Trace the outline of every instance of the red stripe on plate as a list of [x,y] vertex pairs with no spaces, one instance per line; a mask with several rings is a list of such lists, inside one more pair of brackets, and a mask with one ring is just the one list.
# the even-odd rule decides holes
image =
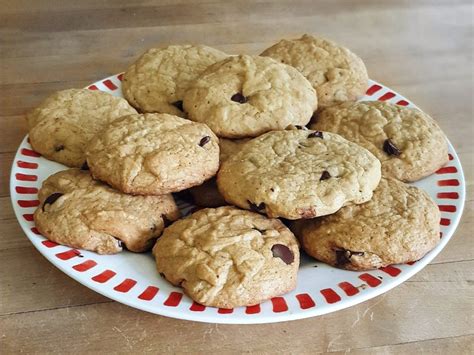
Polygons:
[[454,158],[452,154],[448,153],[448,158],[449,160],[453,160]]
[[256,314],[260,313],[260,305],[255,305],[251,306],[247,306],[246,309],[245,313],[248,314]]
[[39,206],[40,202],[39,200],[18,200],[18,205],[21,207],[27,208],[28,207],[35,207]]
[[15,189],[17,193],[22,194],[36,194],[38,191],[38,189],[34,187],[30,187],[16,186]]
[[452,205],[440,205],[438,206],[440,211],[445,212],[456,212],[456,206]]
[[122,81],[123,79],[123,73],[122,73],[118,75],[117,78],[118,80]]
[[445,218],[441,218],[440,223],[441,225],[445,226],[449,226],[451,222],[450,219]]
[[408,106],[409,104],[410,103],[405,100],[401,100],[399,101],[395,104],[402,106]]
[[91,85],[87,88],[90,90],[98,90],[97,86],[95,85]]
[[190,308],[191,311],[197,312],[201,312],[205,310],[206,308],[206,307],[196,302],[193,302]]
[[34,215],[32,214],[23,214],[24,219],[27,221],[33,221],[34,219]]
[[330,288],[326,288],[328,289],[324,289],[320,290],[321,293],[329,304],[335,303],[340,301],[341,299],[339,295],[332,289]]
[[388,274],[393,277],[394,277],[398,276],[401,272],[402,271],[398,268],[390,265],[389,266],[380,268],[380,270]]
[[440,180],[437,182],[438,186],[459,186],[460,183],[459,182],[457,179],[450,179],[446,180]]
[[458,171],[457,168],[454,166],[446,166],[448,167],[443,167],[437,170],[436,173],[437,174],[458,173],[456,172]]
[[366,91],[366,95],[370,96],[373,95],[373,94],[383,88],[379,85],[375,84],[373,85]]
[[22,154],[26,156],[35,157],[40,157],[41,155],[33,150],[25,148],[21,149],[21,154]]
[[233,309],[229,309],[219,308],[218,311],[219,314],[229,314],[233,313]]
[[393,92],[388,92],[386,93],[380,97],[379,96],[378,101],[385,101],[390,99],[396,96],[395,95]]
[[360,279],[367,283],[370,287],[376,287],[381,284],[381,280],[367,273],[365,273],[361,275],[360,274],[359,279]]
[[110,270],[105,270],[105,271],[93,277],[92,276],[92,280],[100,283],[104,283],[106,282],[115,276],[116,274],[114,271]]
[[457,199],[459,198],[459,194],[456,192],[442,192],[437,194],[437,198],[444,199]]
[[21,168],[30,169],[36,169],[38,168],[38,164],[36,163],[27,162],[23,161],[17,161],[17,166]]
[[140,299],[148,301],[152,300],[156,295],[159,291],[159,288],[153,286],[149,286],[137,297]]
[[24,174],[20,173],[16,173],[15,176],[17,180],[24,181],[37,181],[38,177],[35,175]]
[[306,309],[311,308],[316,306],[315,302],[314,301],[309,294],[305,293],[304,294],[300,294],[296,295],[296,297],[299,303],[301,309]]
[[73,266],[73,269],[80,272],[84,272],[96,266],[98,264],[93,260],[87,260],[79,264]]
[[57,246],[60,245],[52,241],[46,240],[41,243],[48,248],[52,248]]
[[128,278],[118,285],[114,287],[114,290],[125,293],[129,291],[131,289],[136,285],[137,281]]
[[282,297],[275,297],[271,299],[271,300],[273,307],[273,312],[277,313],[282,312],[284,312],[288,310],[288,307],[286,302],[284,298]]
[[117,88],[117,87],[111,80],[107,79],[108,80],[104,80],[103,83],[108,89],[112,90],[116,90]]
[[34,228],[31,228],[31,230],[34,234],[41,235],[41,234],[37,228],[36,227],[32,227]]
[[337,285],[346,293],[347,296],[352,296],[358,293],[360,291],[350,283],[348,282],[342,282]]
[[164,303],[164,305],[171,307],[175,307],[178,306],[183,296],[183,294],[178,292],[171,292],[171,293],[167,299]]
[[56,258],[57,257],[62,260],[68,260],[74,257],[81,255],[79,251],[80,250],[72,249],[70,250],[56,254]]

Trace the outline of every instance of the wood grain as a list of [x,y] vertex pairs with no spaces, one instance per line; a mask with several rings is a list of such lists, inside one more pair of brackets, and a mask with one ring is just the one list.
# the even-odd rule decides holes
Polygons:
[[[472,1],[465,0],[380,2],[375,0],[269,1],[165,0],[72,1],[38,0],[0,0],[0,353],[79,353],[144,352],[239,353],[243,352],[276,353],[353,352],[357,354],[409,353],[469,354],[474,352],[473,285],[472,272],[474,260],[474,214],[473,81],[472,63],[473,43]],[[58,270],[37,252],[22,232],[14,216],[9,197],[9,180],[10,168],[16,149],[28,130],[23,115],[54,91],[72,87],[83,87],[89,83],[124,70],[142,52],[152,46],[170,43],[204,43],[231,53],[258,53],[280,38],[296,36],[306,32],[322,34],[348,46],[364,59],[372,79],[379,81],[408,97],[437,120],[458,152],[463,165],[467,186],[466,208],[457,232],[444,250],[425,269],[397,288],[377,298],[342,311],[311,319],[275,324],[241,326],[219,325],[182,321],[145,313],[114,302],[82,286]]]

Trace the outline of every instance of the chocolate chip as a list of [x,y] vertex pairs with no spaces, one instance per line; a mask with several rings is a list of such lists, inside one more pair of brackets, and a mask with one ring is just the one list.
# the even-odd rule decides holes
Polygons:
[[54,193],[50,195],[45,199],[45,200],[43,204],[42,209],[44,212],[45,205],[50,204],[52,204],[64,194],[60,193]]
[[200,146],[202,147],[206,144],[211,140],[211,137],[209,136],[205,136],[200,140],[199,145]]
[[288,265],[290,265],[294,260],[294,255],[292,251],[286,245],[280,244],[274,244],[271,249],[273,256],[273,257],[277,257],[281,259]]
[[383,149],[388,155],[393,155],[398,156],[402,153],[401,152],[397,146],[389,139],[384,140]]
[[265,208],[265,203],[263,203],[263,202],[257,205],[253,203],[248,200],[246,201],[250,204],[250,209],[255,212],[264,212]]
[[350,258],[353,256],[363,256],[365,252],[346,250],[348,249],[338,249],[340,250],[335,250],[336,256],[336,265],[338,266],[342,266],[348,263],[350,263]]
[[323,133],[320,131],[315,131],[311,133],[308,136],[308,138],[319,138],[323,139]]
[[243,94],[239,93],[235,93],[231,98],[232,101],[237,102],[241,104],[246,103],[247,101],[247,99]]
[[320,181],[329,179],[330,177],[331,179],[331,176],[329,172],[325,170],[325,172],[324,170],[320,178]]
[[183,108],[183,101],[181,100],[179,100],[174,102],[171,104],[180,110],[180,111],[184,111]]
[[55,147],[54,145],[54,150],[57,152],[61,151],[65,149],[64,145],[56,145]]
[[89,167],[87,161],[85,161],[82,165],[80,169],[80,170],[85,171],[89,170]]

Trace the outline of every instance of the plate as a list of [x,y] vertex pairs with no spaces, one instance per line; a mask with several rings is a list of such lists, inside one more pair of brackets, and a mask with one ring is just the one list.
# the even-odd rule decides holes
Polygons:
[[[43,180],[55,172],[66,168],[62,165],[45,159],[33,151],[26,136],[17,151],[13,164],[10,183],[12,202],[16,216],[26,235],[41,254],[62,271],[85,286],[109,298],[132,307],[160,315],[181,319],[205,322],[246,324],[255,323],[265,323],[294,320],[325,314],[349,307],[375,297],[397,286],[421,270],[444,248],[452,236],[459,222],[463,210],[465,197],[465,182],[460,162],[453,147],[449,142],[449,163],[434,174],[413,184],[428,192],[438,205],[441,212],[441,240],[439,245],[418,262],[390,266],[376,270],[364,272],[344,271],[318,262],[303,255],[298,275],[298,283],[295,290],[280,297],[276,297],[261,304],[229,310],[203,306],[194,302],[178,288],[172,286],[157,273],[151,253],[137,254],[126,251],[115,255],[101,255],[56,244],[45,239],[35,227],[33,219],[34,210],[39,204],[37,193]],[[414,106],[409,100],[381,84],[371,81],[364,100],[388,101],[404,106]],[[91,84],[87,89],[105,91],[117,96],[122,96],[121,87],[122,73]],[[178,200],[179,207],[187,213],[193,206]]]

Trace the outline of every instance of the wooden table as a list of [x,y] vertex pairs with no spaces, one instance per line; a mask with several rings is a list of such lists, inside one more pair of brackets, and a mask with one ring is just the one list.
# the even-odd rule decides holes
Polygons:
[[[43,352],[217,352],[303,353],[345,351],[376,353],[473,353],[474,336],[472,276],[474,253],[472,238],[474,227],[473,203],[474,159],[473,136],[472,71],[473,7],[471,1],[311,1],[198,1],[172,0],[160,1],[54,1],[0,0],[0,7],[0,301],[0,353]],[[276,324],[241,326],[206,324],[177,320],[149,314],[114,302],[80,285],[54,267],[35,250],[21,230],[11,209],[8,186],[11,162],[21,140],[27,132],[23,114],[55,90],[78,87],[123,70],[146,48],[163,43],[202,42],[231,53],[257,53],[280,38],[296,36],[306,32],[322,34],[348,46],[365,60],[371,77],[406,95],[438,121],[457,150],[464,166],[468,189],[466,208],[460,226],[445,250],[424,270],[397,288],[372,300],[351,308],[316,318]]]

